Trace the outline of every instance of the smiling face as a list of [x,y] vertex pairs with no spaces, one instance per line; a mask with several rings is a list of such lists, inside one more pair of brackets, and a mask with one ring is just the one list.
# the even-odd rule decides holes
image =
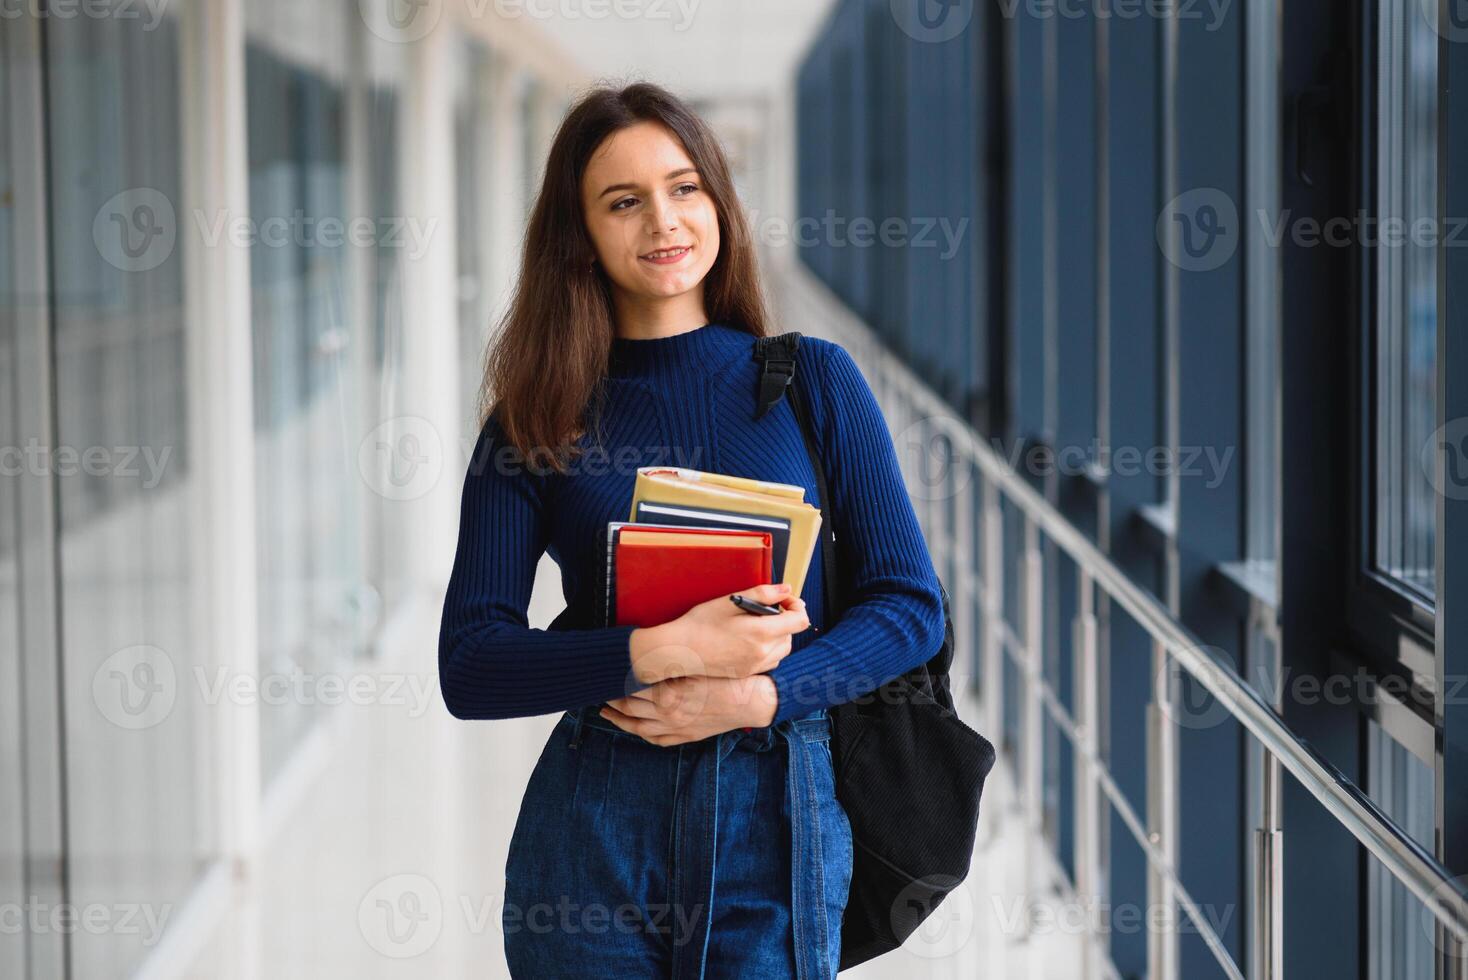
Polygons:
[[692,162],[676,135],[661,123],[643,121],[613,133],[593,153],[581,183],[587,229],[599,263],[612,283],[615,302],[620,311],[645,313],[671,305],[701,324],[703,281],[717,257],[720,241],[717,210]]

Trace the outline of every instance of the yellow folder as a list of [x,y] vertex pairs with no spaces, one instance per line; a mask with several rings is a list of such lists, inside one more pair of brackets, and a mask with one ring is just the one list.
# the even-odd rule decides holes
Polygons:
[[783,580],[797,597],[801,592],[817,542],[821,519],[821,510],[803,500],[805,490],[801,486],[668,466],[646,466],[637,469],[629,520],[635,520],[640,502],[698,506],[789,519],[791,528]]

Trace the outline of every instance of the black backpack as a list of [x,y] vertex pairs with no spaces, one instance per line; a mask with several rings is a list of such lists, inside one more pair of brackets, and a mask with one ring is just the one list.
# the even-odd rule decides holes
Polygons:
[[[854,843],[853,875],[841,931],[840,969],[845,970],[900,946],[968,874],[975,842],[982,788],[996,757],[993,745],[961,720],[955,712],[949,684],[954,635],[948,592],[940,581],[945,626],[943,644],[929,660],[870,693],[830,709],[836,794],[850,821]],[[754,358],[762,364],[754,419],[759,419],[789,389],[815,474],[821,507],[829,504],[824,468],[806,401],[796,380],[795,362],[800,332],[756,339]],[[825,622],[834,626],[838,609],[833,512],[824,508],[820,534],[825,590]]]

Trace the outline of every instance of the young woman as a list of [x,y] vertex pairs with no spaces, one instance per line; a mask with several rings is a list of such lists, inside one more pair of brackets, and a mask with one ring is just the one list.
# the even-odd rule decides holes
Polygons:
[[[457,552],[443,611],[438,668],[446,706],[459,719],[497,719],[563,712],[533,770],[509,847],[503,923],[508,964],[515,977],[834,977],[853,860],[850,825],[835,795],[828,710],[923,662],[942,642],[940,589],[876,401],[849,354],[835,343],[805,337],[799,361],[828,476],[830,501],[819,501],[849,564],[849,601],[837,624],[822,623],[822,569],[814,559],[800,597],[772,584],[741,593],[784,610],[775,616],[750,616],[721,596],[657,627],[604,626],[595,587],[607,522],[627,519],[637,467],[662,463],[799,485],[817,502],[815,475],[787,398],[756,422],[755,338],[767,335],[754,249],[724,154],[705,124],[677,98],[653,84],[590,91],[569,111],[554,140],[528,228],[516,294],[486,360],[481,431],[464,485]],[[560,567],[567,607],[548,630],[528,629],[526,613],[538,560],[547,550]]]

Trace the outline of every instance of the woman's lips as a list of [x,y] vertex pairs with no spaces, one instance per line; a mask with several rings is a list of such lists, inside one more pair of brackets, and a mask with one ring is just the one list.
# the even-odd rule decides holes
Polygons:
[[677,263],[691,253],[691,246],[684,246],[681,251],[676,254],[659,257],[640,256],[641,260],[660,265],[665,265]]

